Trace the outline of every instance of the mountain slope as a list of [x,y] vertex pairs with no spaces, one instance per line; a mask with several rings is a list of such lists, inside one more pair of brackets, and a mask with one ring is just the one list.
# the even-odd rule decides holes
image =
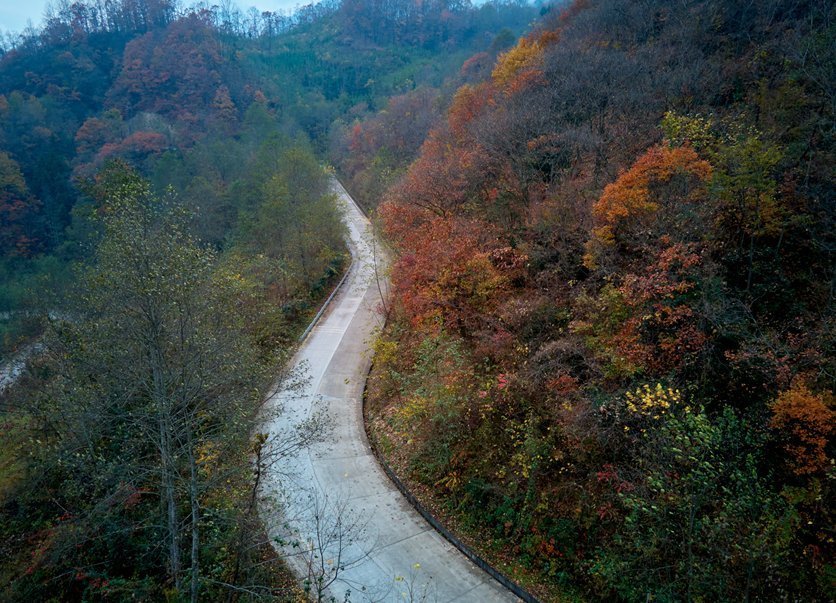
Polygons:
[[831,599],[833,415],[833,96],[833,8],[822,2],[772,2],[768,10],[715,0],[689,3],[580,1],[546,16],[525,39],[497,59],[489,80],[460,87],[443,123],[429,134],[416,161],[387,195],[379,213],[398,254],[392,270],[396,302],[370,385],[370,405],[379,438],[397,452],[403,472],[459,520],[493,536],[492,546],[540,573],[543,583],[575,583],[593,597],[629,599],[769,599],[779,592],[809,600]]

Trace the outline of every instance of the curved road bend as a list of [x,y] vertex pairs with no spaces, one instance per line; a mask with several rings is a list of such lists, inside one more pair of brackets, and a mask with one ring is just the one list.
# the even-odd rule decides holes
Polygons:
[[310,381],[301,391],[277,393],[272,403],[284,410],[266,426],[272,434],[285,433],[318,411],[326,410],[333,426],[325,442],[313,444],[292,457],[283,457],[266,481],[264,494],[277,500],[283,507],[282,518],[271,518],[270,533],[287,543],[296,542],[302,546],[282,546],[292,568],[301,577],[307,576],[311,565],[308,556],[298,551],[314,542],[325,541],[326,555],[312,564],[331,572],[335,566],[344,567],[327,593],[341,602],[347,590],[351,590],[351,601],[423,601],[483,603],[518,600],[470,561],[440,535],[410,506],[379,466],[367,441],[363,425],[362,400],[365,378],[371,362],[369,344],[375,329],[380,326],[378,285],[375,281],[371,226],[344,188],[336,180],[334,184],[349,232],[348,242],[354,261],[341,289],[295,355],[294,365],[306,365]]

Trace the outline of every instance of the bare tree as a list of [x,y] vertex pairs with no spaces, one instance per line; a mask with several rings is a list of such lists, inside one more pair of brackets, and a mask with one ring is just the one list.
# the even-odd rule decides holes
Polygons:
[[[281,534],[276,540],[289,562],[297,569],[297,573],[304,573],[303,588],[316,602],[348,601],[352,592],[361,593],[366,599],[374,601],[379,600],[372,585],[361,584],[347,574],[367,561],[377,548],[377,540],[369,538],[367,531],[368,518],[350,510],[346,500],[338,496],[333,498],[314,488],[302,494],[309,510],[298,517],[286,518],[280,529]],[[339,600],[336,593],[339,584],[346,588]]]

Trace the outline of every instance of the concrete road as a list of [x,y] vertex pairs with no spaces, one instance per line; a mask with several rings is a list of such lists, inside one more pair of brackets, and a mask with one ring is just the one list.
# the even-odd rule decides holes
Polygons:
[[276,511],[263,511],[271,536],[282,540],[278,545],[299,577],[311,581],[314,594],[321,589],[322,600],[344,600],[348,591],[350,601],[455,601],[481,603],[518,600],[432,529],[401,495],[377,463],[365,436],[361,405],[364,382],[371,361],[370,342],[381,325],[379,288],[374,272],[374,248],[370,224],[340,184],[334,183],[348,228],[353,264],[344,282],[320,320],[301,345],[292,363],[306,369],[309,381],[302,389],[279,391],[270,404],[281,411],[267,422],[279,448],[293,429],[321,413],[327,413],[331,427],[326,437],[285,456],[272,466],[265,483],[265,495]]

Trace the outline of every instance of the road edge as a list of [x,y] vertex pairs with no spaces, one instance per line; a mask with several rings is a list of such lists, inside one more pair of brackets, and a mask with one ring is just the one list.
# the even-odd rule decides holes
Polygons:
[[340,280],[334,287],[328,297],[322,303],[319,309],[297,340],[297,345],[302,344],[318,323],[330,305],[333,299],[340,290],[355,266],[355,259],[353,253],[351,253],[351,261]]
[[366,384],[367,378],[364,378],[362,399],[363,423],[367,441],[378,463],[384,472],[410,504],[434,529],[478,567],[489,575],[501,585],[513,594],[526,603],[540,603],[542,602],[524,588],[491,565],[443,525],[435,516],[431,514],[402,481],[384,458],[372,435],[369,431],[366,409]]
[[[366,441],[376,460],[387,476],[409,503],[433,529],[448,541],[475,565],[490,576],[506,589],[526,603],[541,603],[536,597],[487,562],[441,523],[435,516],[431,514],[400,479],[383,456],[369,430],[366,408],[366,388],[369,375],[374,365],[373,356],[363,375],[361,401],[361,410],[364,434]],[[353,198],[353,197],[335,175],[335,179],[343,189],[351,202],[369,220],[368,215]]]
[[[354,250],[347,243],[347,246],[351,259],[340,280],[333,288],[331,292],[328,296],[321,304],[319,309],[297,340],[297,345],[301,345],[310,334],[325,313],[333,299],[340,290],[347,279],[355,267],[356,261]],[[332,179],[344,190],[351,201],[361,212],[369,221],[369,217],[363,209],[357,204],[344,186],[335,175],[331,175]]]

